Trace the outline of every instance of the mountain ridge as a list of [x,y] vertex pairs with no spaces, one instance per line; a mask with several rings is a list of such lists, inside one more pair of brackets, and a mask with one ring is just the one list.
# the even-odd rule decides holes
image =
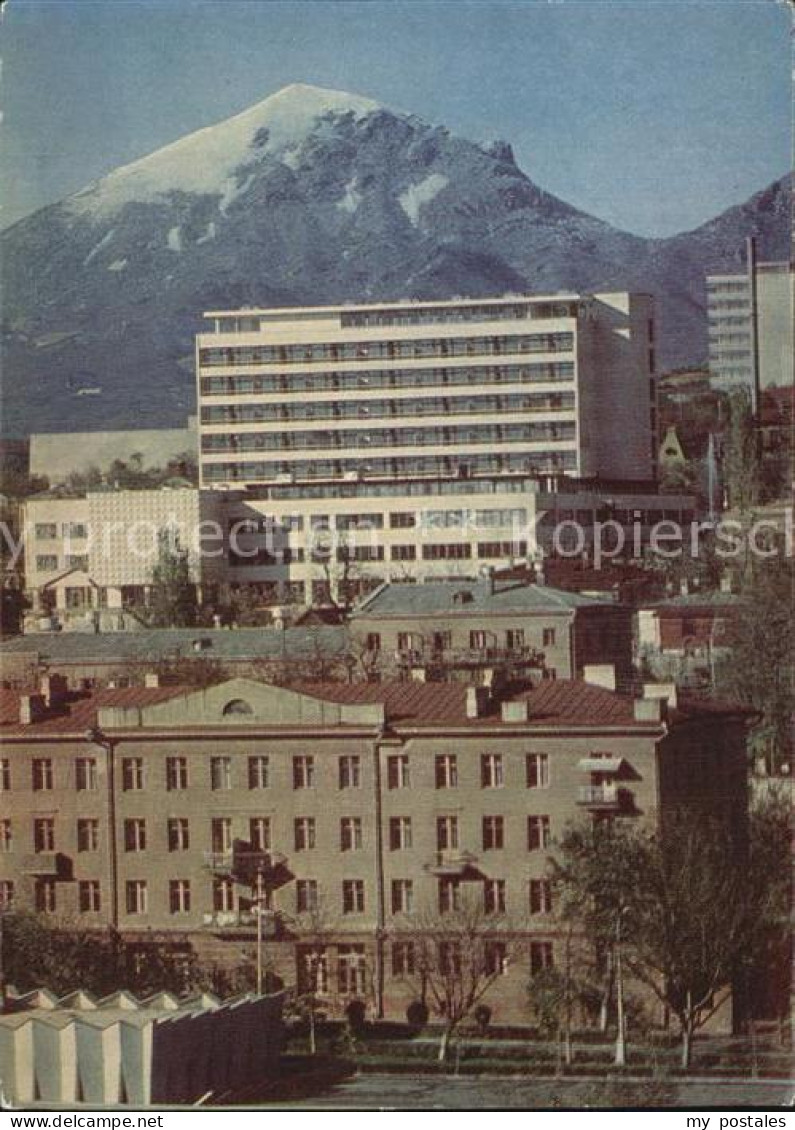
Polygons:
[[[193,407],[193,341],[205,309],[244,305],[283,305],[574,290],[642,289],[658,295],[663,367],[704,358],[703,274],[739,264],[745,235],[757,234],[763,255],[778,257],[787,254],[791,177],[785,177],[698,228],[672,237],[649,239],[622,231],[545,191],[517,166],[509,142],[477,143],[361,96],[295,84],[233,117],[195,132],[118,169],[76,193],[25,218],[0,234],[6,300],[3,323],[5,432],[177,424]],[[90,396],[79,394],[88,387],[102,390]]]

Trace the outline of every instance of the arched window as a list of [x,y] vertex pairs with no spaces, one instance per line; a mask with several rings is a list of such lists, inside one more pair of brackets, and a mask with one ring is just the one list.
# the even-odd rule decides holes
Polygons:
[[222,712],[223,716],[238,715],[251,715],[255,712],[249,703],[242,699],[232,699],[224,707]]

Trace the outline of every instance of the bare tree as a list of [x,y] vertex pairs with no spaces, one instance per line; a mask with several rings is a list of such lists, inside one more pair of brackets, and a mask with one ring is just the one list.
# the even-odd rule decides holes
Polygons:
[[429,907],[410,917],[400,939],[410,945],[411,959],[404,979],[419,999],[442,1020],[444,1025],[438,1056],[440,1063],[446,1059],[451,1038],[491,988],[506,971],[513,947],[512,939],[514,932],[504,914],[487,914],[481,899],[472,894],[465,894],[459,889],[455,904],[448,912]]

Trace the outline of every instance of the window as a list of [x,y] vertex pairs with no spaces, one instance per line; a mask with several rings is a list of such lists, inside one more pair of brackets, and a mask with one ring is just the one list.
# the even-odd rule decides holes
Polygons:
[[410,788],[409,756],[404,754],[387,756],[387,781],[389,789]]
[[413,907],[413,882],[409,879],[393,879],[391,885],[391,908],[393,914],[411,914]]
[[12,827],[10,818],[0,819],[0,852],[10,852],[12,849]]
[[37,523],[35,526],[35,537],[39,540],[50,540],[54,539],[58,536],[56,523]]
[[363,913],[365,908],[365,888],[364,881],[360,879],[348,879],[343,881],[342,887],[343,895],[343,913],[348,914]]
[[457,787],[458,782],[457,767],[457,756],[453,754],[445,754],[435,756],[435,785],[437,789],[450,788]]
[[36,911],[40,913],[54,913],[56,909],[56,883],[55,879],[50,877],[44,878],[39,877],[35,879],[34,890],[34,906]]
[[293,757],[293,789],[310,788],[314,786],[314,758],[311,756],[302,755]]
[[168,850],[171,852],[184,851],[189,850],[190,845],[189,828],[189,822],[187,818],[169,818],[167,822],[167,828]]
[[556,642],[556,628],[544,628],[542,632],[542,646],[547,647],[554,646]]
[[0,792],[6,792],[11,790],[11,774],[10,761],[7,757],[0,759]]
[[353,788],[359,788],[361,784],[361,772],[360,757],[356,755],[344,755],[339,758],[339,785],[340,789]]
[[95,791],[97,788],[97,763],[95,758],[91,757],[82,757],[75,760],[75,779],[77,791]]
[[13,905],[15,892],[13,880],[0,880],[0,910],[7,909]]
[[528,850],[538,850],[548,848],[550,841],[550,817],[545,815],[543,816],[532,816],[528,817]]
[[389,821],[389,846],[392,851],[411,849],[412,845],[412,830],[411,817],[407,816],[391,817]]
[[542,788],[548,788],[550,783],[549,774],[549,758],[547,754],[541,753],[533,753],[526,756],[526,771],[527,787],[535,789]]
[[392,975],[396,977],[413,975],[415,970],[415,953],[413,943],[409,942],[393,942],[391,953],[392,963]]
[[78,885],[78,905],[80,913],[96,913],[100,911],[101,905],[100,882],[97,880],[81,880]]
[[543,970],[554,966],[554,961],[553,946],[551,942],[545,941],[534,941],[530,943],[530,966],[531,974],[535,975]]
[[316,879],[300,879],[296,881],[296,913],[306,913],[316,910],[318,906],[318,884]]
[[361,849],[362,845],[362,822],[360,817],[343,817],[340,822],[340,843],[341,851],[348,851]]
[[142,915],[147,913],[148,898],[147,895],[147,885],[146,880],[127,880],[125,886],[125,902],[127,915]]
[[544,667],[542,672],[542,676],[544,680],[551,681],[555,681],[557,677],[557,669],[554,667]]
[[506,884],[504,879],[487,879],[484,883],[484,910],[486,914],[504,914],[506,905],[505,900],[505,894]]
[[169,908],[171,914],[182,914],[190,912],[191,904],[191,898],[190,881],[186,879],[173,879],[169,881]]
[[328,993],[329,988],[328,965],[328,956],[324,946],[298,946],[296,950],[297,972],[297,984],[301,992],[322,996]]
[[229,791],[232,787],[231,758],[224,756],[211,757],[210,764],[211,789],[215,791]]
[[445,913],[457,910],[460,906],[460,881],[456,878],[441,878],[439,882],[438,894],[439,898],[439,912]]
[[301,817],[294,820],[294,834],[295,850],[298,851],[315,849],[316,840],[316,832],[315,819],[310,817]]
[[51,852],[55,851],[55,818],[47,817],[34,819],[34,850],[36,853]]
[[252,756],[248,758],[248,786],[249,790],[264,789],[268,787],[269,779],[269,757],[259,755],[257,756]]
[[266,817],[251,817],[249,821],[249,841],[252,850],[256,852],[264,852],[270,850],[271,844],[271,825],[270,818]]
[[57,555],[36,555],[36,569],[40,572],[55,571],[58,567],[58,559]]
[[439,816],[436,821],[437,835],[437,850],[442,851],[458,848],[458,820],[457,816]]
[[32,763],[32,787],[34,791],[51,791],[53,788],[53,764],[51,759],[47,758],[35,758]]
[[504,818],[501,816],[484,816],[482,820],[482,841],[484,850],[502,850],[504,846]]
[[508,629],[506,632],[506,646],[508,650],[520,650],[524,648],[525,644],[525,634],[524,629]]
[[484,945],[484,965],[486,973],[490,976],[503,975],[507,973],[508,969],[508,965],[507,948],[505,943],[500,941],[487,940]]
[[488,633],[484,630],[471,630],[469,633],[469,647],[474,650],[485,650],[488,645]]
[[414,512],[392,512],[389,517],[390,519],[390,528],[394,529],[407,528],[413,528],[416,524],[416,516]]
[[225,854],[232,852],[232,821],[230,817],[216,817],[211,819],[211,852],[219,854]]
[[187,789],[188,785],[188,773],[187,758],[180,756],[171,756],[166,758],[166,786],[168,791],[181,791]]
[[77,852],[88,852],[97,851],[99,847],[99,821],[95,818],[81,818],[77,820]]
[[500,788],[504,785],[503,764],[502,755],[498,754],[485,754],[481,756],[481,787],[486,788]]
[[459,942],[451,941],[443,941],[439,943],[439,966],[443,974],[448,975],[452,974],[456,975],[460,975],[462,968],[462,959],[461,946]]
[[142,791],[144,788],[144,764],[142,758],[137,758],[127,757],[122,759],[122,787],[123,791]]
[[216,877],[213,881],[213,908],[215,912],[225,913],[234,912],[235,906],[235,890],[234,881],[228,877]]
[[529,885],[529,907],[530,913],[534,915],[543,914],[549,914],[552,910],[552,890],[550,881],[547,879],[531,879]]
[[364,995],[366,991],[366,971],[364,945],[359,944],[355,945],[339,945],[338,950],[338,987],[340,994],[351,995]]
[[124,820],[124,848],[126,852],[141,852],[146,850],[146,823],[144,818],[134,818]]

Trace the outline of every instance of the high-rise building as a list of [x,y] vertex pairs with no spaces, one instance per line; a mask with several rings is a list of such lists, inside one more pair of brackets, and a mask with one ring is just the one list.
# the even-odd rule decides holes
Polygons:
[[753,240],[748,241],[746,270],[741,273],[708,276],[706,281],[709,334],[709,362],[713,384],[726,390],[747,388],[755,404],[761,389],[773,386],[791,386],[793,382],[794,320],[792,264],[787,262],[757,262]]
[[208,312],[210,327],[197,341],[201,484],[206,487],[302,482],[408,482],[506,474],[565,473],[582,477],[640,480],[654,478],[655,436],[654,328],[652,299],[644,294],[613,293],[584,296],[576,294],[282,309],[250,309]]

